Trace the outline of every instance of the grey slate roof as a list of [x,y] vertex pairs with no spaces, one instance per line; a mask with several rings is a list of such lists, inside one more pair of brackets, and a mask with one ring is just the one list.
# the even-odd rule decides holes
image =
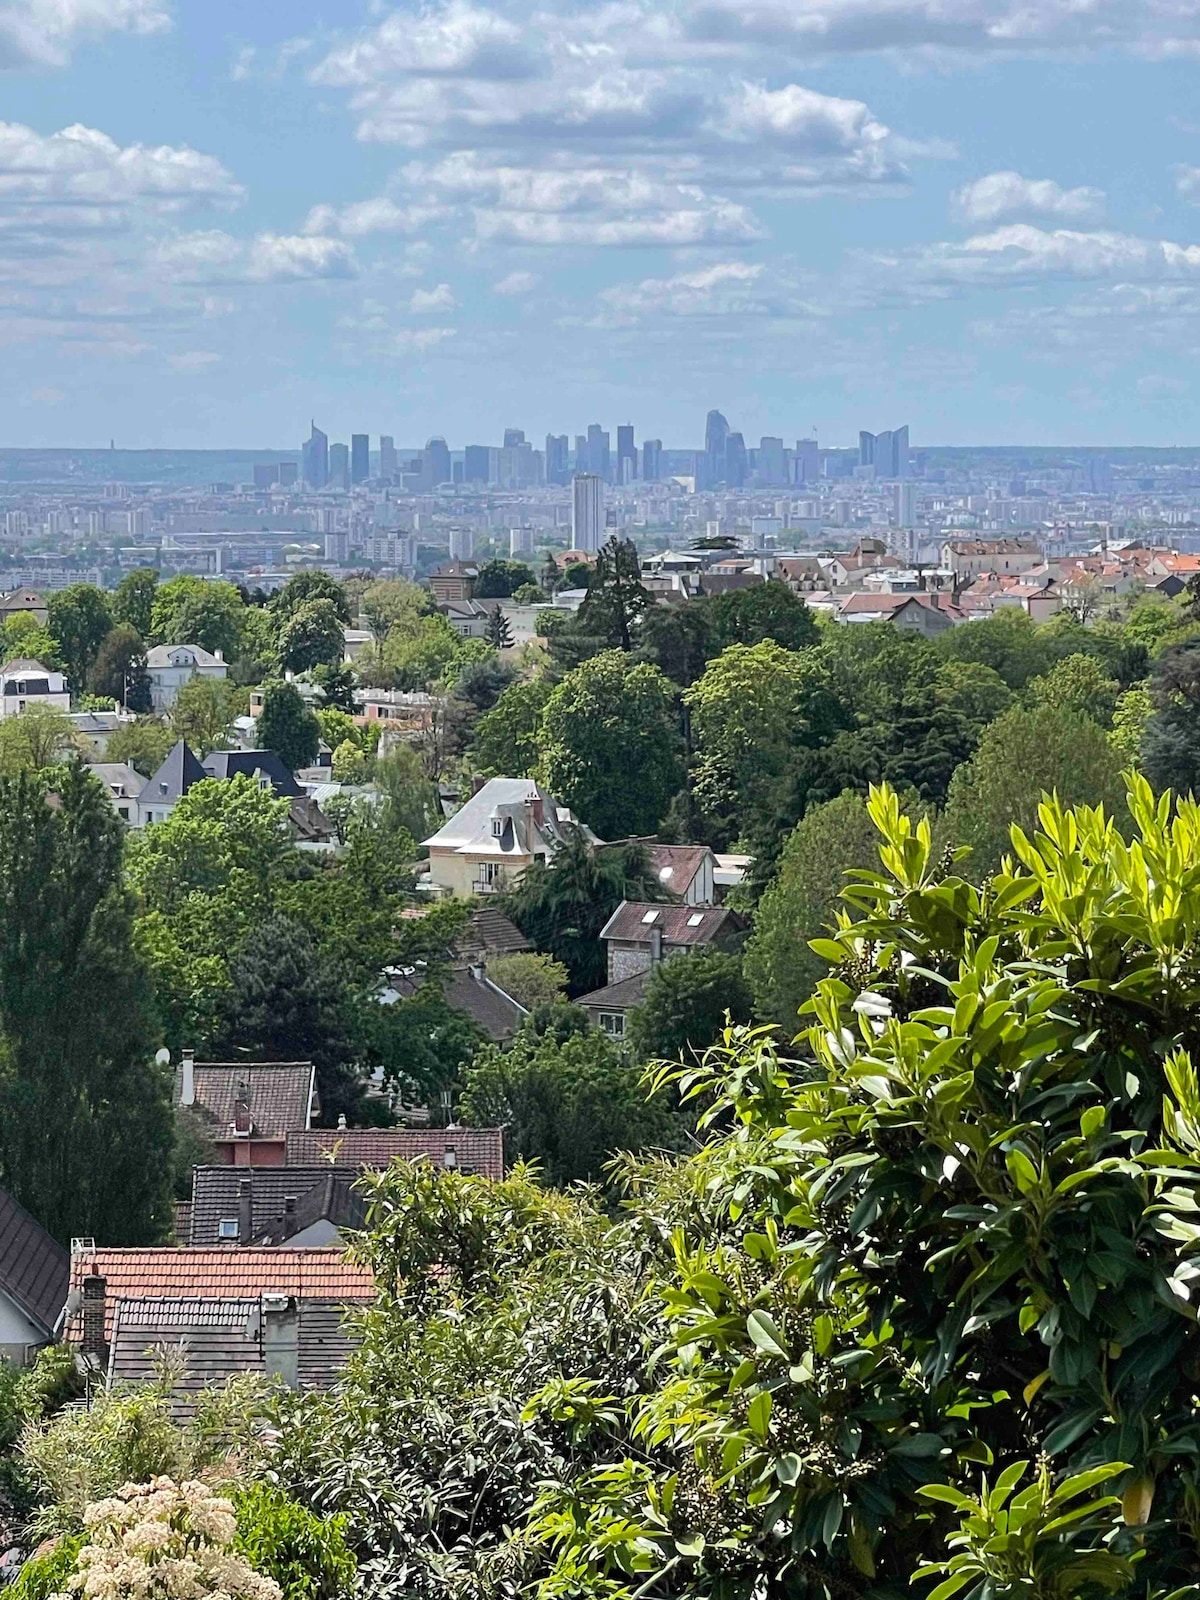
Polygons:
[[695,907],[685,904],[655,904],[624,901],[619,905],[601,931],[599,938],[649,945],[653,928],[661,930],[663,944],[682,947],[705,945],[740,933],[744,927],[743,919],[727,907]]
[[[195,1108],[211,1118],[223,1132],[234,1122],[236,1100],[242,1085],[248,1086],[250,1115],[255,1135],[261,1138],[278,1138],[290,1130],[307,1128],[311,1120],[311,1109],[315,1096],[315,1070],[310,1062],[284,1063],[198,1063],[194,1064]],[[175,1074],[175,1103],[179,1106],[183,1080],[182,1066],[178,1065]]]
[[333,1161],[337,1166],[386,1168],[394,1158],[410,1161],[427,1158],[443,1165],[446,1152],[453,1149],[458,1170],[496,1179],[504,1177],[503,1134],[500,1128],[470,1129],[455,1127],[435,1129],[376,1129],[317,1130],[289,1133],[286,1140],[287,1164],[309,1165],[318,1161]]
[[643,971],[579,997],[576,1003],[588,1009],[623,1010],[640,1004],[644,998],[646,985],[650,976],[649,971]]
[[529,952],[532,948],[531,943],[508,917],[492,907],[484,907],[474,912],[456,942],[456,947],[462,954],[479,952],[488,955],[494,955]]
[[277,796],[292,798],[302,796],[304,792],[277,753],[269,750],[211,751],[202,761],[203,775],[227,780],[239,775],[253,776],[258,772],[269,778]]
[[[268,1371],[262,1347],[262,1302],[258,1299],[205,1299],[121,1298],[115,1305],[109,1364],[109,1381],[143,1381],[154,1376],[151,1356],[154,1346],[182,1346],[187,1369],[172,1398],[173,1410],[186,1413],[194,1408],[199,1391],[240,1373]],[[357,1342],[344,1305],[332,1300],[295,1300],[298,1342],[298,1388],[319,1389],[331,1386]]]
[[[195,1166],[192,1173],[192,1198],[189,1243],[194,1246],[209,1246],[228,1243],[220,1238],[219,1223],[226,1219],[240,1219],[241,1184],[250,1184],[251,1216],[250,1242],[278,1244],[324,1217],[339,1227],[361,1228],[365,1214],[364,1202],[353,1190],[357,1169],[324,1164],[308,1166]],[[287,1200],[296,1202],[289,1214]]]
[[0,1289],[49,1337],[68,1296],[70,1263],[68,1254],[7,1191],[0,1190]]
[[[517,1032],[529,1011],[486,976],[482,968],[461,963],[450,968],[441,985],[446,1004],[468,1016],[493,1042],[500,1043],[510,1039]],[[391,996],[406,998],[416,994],[427,979],[423,968],[404,973],[391,968],[387,976]]]
[[197,759],[184,740],[180,739],[172,748],[160,766],[147,783],[141,795],[147,805],[154,803],[175,804],[192,785],[210,776]]

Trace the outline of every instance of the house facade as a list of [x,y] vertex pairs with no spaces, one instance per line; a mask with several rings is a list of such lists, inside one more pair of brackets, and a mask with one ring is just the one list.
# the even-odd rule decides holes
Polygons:
[[601,988],[581,997],[578,1002],[588,1013],[593,1025],[617,1041],[625,1037],[628,1012],[644,1000],[646,986],[655,968],[663,961],[709,948],[732,950],[741,946],[746,926],[738,914],[723,906],[622,902],[599,934],[606,943],[608,982]]
[[146,656],[152,706],[156,712],[169,711],[182,688],[195,676],[222,681],[228,676],[228,667],[220,653],[210,653],[197,644],[156,645],[149,649]]
[[0,717],[8,717],[20,714],[32,706],[41,705],[66,714],[70,712],[70,696],[65,675],[30,658],[18,658],[6,664],[0,674]]
[[466,896],[497,893],[514,883],[534,861],[548,861],[575,828],[580,828],[590,844],[597,842],[590,830],[578,823],[571,813],[531,779],[494,778],[483,785],[438,832],[425,841],[429,851],[429,887],[439,895]]

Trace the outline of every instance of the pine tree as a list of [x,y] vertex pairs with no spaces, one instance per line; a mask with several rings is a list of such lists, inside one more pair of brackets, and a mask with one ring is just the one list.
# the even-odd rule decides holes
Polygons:
[[488,642],[497,650],[510,649],[515,642],[510,623],[497,605],[491,612],[488,620],[486,636]]

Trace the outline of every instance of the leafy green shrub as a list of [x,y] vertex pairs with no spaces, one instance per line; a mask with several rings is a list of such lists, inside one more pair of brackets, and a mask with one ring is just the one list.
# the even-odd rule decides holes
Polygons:
[[284,1600],[332,1600],[351,1591],[357,1566],[345,1543],[347,1519],[344,1515],[319,1516],[270,1482],[260,1481],[238,1490],[233,1497],[238,1527],[233,1546],[260,1572],[278,1583]]
[[84,1534],[79,1532],[62,1536],[26,1561],[9,1591],[12,1600],[47,1600],[66,1589],[67,1580],[75,1570],[77,1555],[85,1540]]

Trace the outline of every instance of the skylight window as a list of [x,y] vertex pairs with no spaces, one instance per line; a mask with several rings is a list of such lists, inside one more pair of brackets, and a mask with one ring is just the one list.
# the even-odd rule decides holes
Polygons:
[[688,917],[687,926],[692,928],[700,926],[704,920],[703,913],[695,913]]
[[642,920],[643,924],[652,924],[656,922],[660,913],[656,910],[651,910],[643,915]]

